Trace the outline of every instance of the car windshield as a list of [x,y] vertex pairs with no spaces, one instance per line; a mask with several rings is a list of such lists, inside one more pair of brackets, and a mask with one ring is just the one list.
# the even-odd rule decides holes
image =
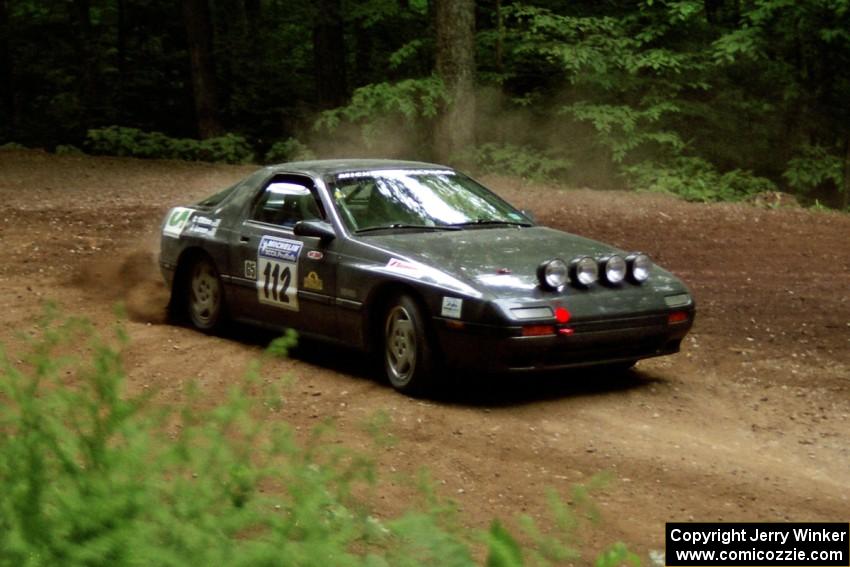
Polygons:
[[334,201],[349,229],[357,234],[395,229],[428,230],[455,230],[471,227],[531,226],[529,219],[493,193],[469,178],[450,170],[423,170],[399,169],[344,173],[336,176],[333,186]]

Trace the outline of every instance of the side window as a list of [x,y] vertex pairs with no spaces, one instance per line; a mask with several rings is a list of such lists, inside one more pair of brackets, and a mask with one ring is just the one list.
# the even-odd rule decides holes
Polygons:
[[288,227],[293,227],[299,220],[311,220],[324,218],[313,194],[305,185],[286,180],[273,180],[264,190],[254,208],[252,219],[262,222]]

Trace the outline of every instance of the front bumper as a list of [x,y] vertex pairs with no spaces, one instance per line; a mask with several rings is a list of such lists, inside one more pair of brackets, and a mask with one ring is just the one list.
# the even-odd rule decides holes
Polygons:
[[622,318],[576,322],[563,326],[573,330],[570,335],[522,336],[522,327],[498,327],[464,324],[461,329],[456,322],[437,318],[436,325],[439,344],[446,361],[451,367],[496,372],[515,372],[578,367],[630,361],[676,353],[693,323],[694,311],[689,309],[687,320],[668,324],[668,312]]

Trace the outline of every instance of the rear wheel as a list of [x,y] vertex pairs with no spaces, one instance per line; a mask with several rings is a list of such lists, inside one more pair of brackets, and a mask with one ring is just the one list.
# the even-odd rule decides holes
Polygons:
[[398,295],[389,305],[384,318],[384,339],[383,343],[385,372],[392,386],[399,391],[411,395],[420,395],[429,391],[434,385],[434,355],[426,327],[426,322],[422,309],[409,295]]
[[189,320],[194,327],[205,332],[211,332],[218,329],[223,320],[223,289],[219,275],[212,261],[208,258],[202,257],[194,261],[190,268],[186,281],[188,285],[185,296]]

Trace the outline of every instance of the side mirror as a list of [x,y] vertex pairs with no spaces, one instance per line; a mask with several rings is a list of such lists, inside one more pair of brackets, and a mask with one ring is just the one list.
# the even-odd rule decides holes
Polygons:
[[336,237],[333,227],[327,222],[319,220],[303,220],[297,222],[293,228],[293,233],[298,236],[315,237],[319,238],[323,242],[330,241]]

